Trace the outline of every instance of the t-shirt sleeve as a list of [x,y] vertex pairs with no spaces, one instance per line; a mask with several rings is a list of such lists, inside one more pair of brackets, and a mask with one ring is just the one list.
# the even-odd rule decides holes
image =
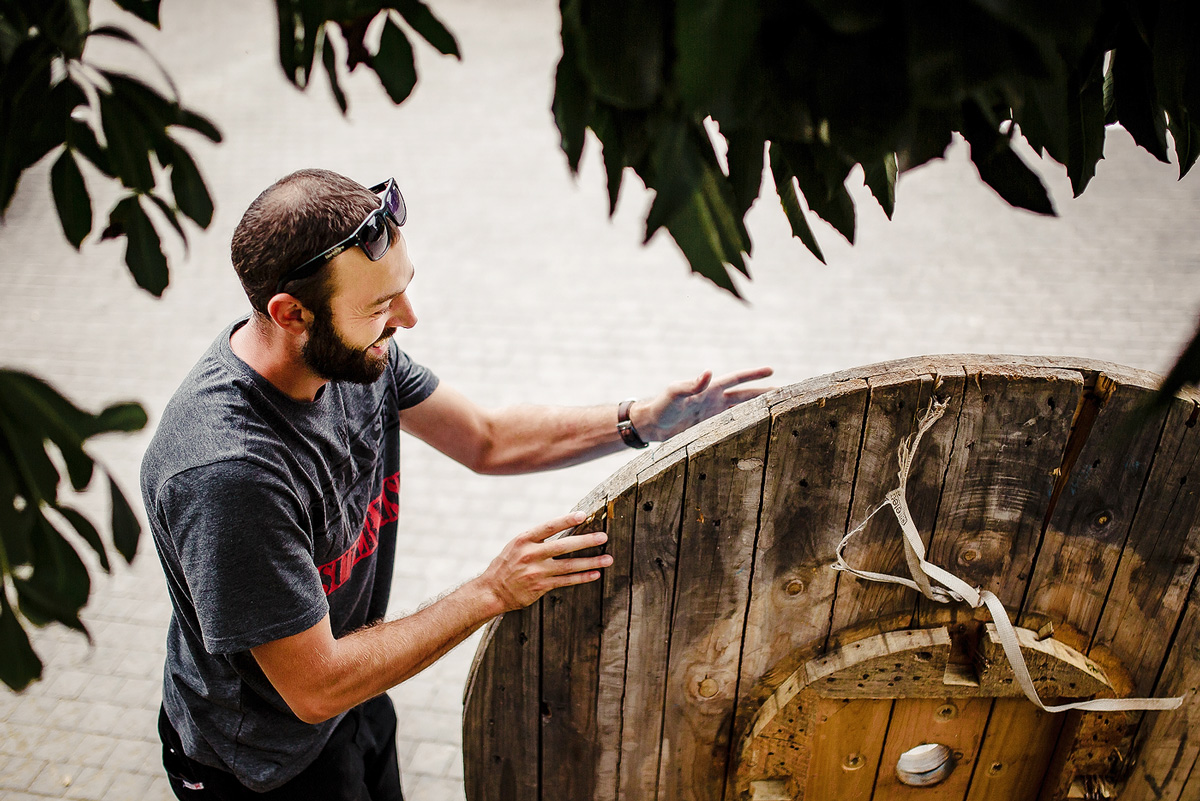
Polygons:
[[411,360],[409,356],[400,350],[394,340],[390,343],[391,357],[389,364],[397,394],[398,408],[402,410],[413,407],[428,398],[438,386],[439,379],[431,370]]
[[171,521],[169,535],[179,559],[197,615],[205,648],[212,654],[235,653],[309,629],[329,612],[312,553],[313,544],[301,505],[294,493],[270,469],[237,459],[193,468],[171,478],[159,495],[162,519]]

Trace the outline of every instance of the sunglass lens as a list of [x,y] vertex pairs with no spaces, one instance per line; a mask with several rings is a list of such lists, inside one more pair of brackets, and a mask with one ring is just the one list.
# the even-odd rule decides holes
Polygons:
[[376,261],[383,257],[390,245],[389,229],[384,215],[376,212],[365,222],[362,234],[362,242],[363,250],[372,261]]
[[390,181],[386,190],[383,201],[385,210],[391,215],[397,226],[402,226],[406,219],[406,207],[402,196],[395,182]]

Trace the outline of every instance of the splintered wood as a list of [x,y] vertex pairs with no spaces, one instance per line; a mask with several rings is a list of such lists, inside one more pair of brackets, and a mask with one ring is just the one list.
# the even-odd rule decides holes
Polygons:
[[[529,609],[506,615],[488,628],[468,681],[464,715],[465,782],[468,801],[733,801],[937,799],[960,801],[1057,801],[1105,788],[1122,801],[1191,801],[1200,797],[1200,697],[1200,523],[1200,412],[1191,394],[1148,412],[1158,377],[1110,364],[1072,360],[970,356],[910,359],[808,380],[736,408],[639,457],[585,499],[589,530],[604,526],[613,563],[600,582],[553,592]],[[1182,710],[1150,713],[1045,713],[1024,698],[987,616],[964,605],[934,604],[906,587],[877,583],[830,569],[838,543],[898,484],[897,446],[913,434],[933,398],[948,406],[918,447],[906,489],[908,505],[930,561],[999,596],[1014,622],[1035,687],[1047,703],[1095,697],[1184,695]],[[907,576],[898,524],[885,508],[848,545],[845,558],[858,569]],[[941,744],[947,757],[932,787],[897,771],[901,755],[924,744]]]

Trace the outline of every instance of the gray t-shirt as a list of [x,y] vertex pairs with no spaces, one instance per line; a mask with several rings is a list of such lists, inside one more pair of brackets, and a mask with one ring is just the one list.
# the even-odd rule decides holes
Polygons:
[[437,378],[391,344],[388,368],[373,385],[328,382],[313,402],[297,402],[281,392],[234,355],[228,340],[243,320],[226,328],[195,366],[167,406],[141,466],[143,499],[174,609],[168,632],[163,704],[189,758],[234,773],[242,783],[257,791],[272,790],[295,776],[316,758],[341,716],[313,726],[296,718],[248,652],[256,646],[309,629],[329,613],[335,638],[382,618],[387,607],[396,543],[399,482],[399,411],[425,400],[437,387]]

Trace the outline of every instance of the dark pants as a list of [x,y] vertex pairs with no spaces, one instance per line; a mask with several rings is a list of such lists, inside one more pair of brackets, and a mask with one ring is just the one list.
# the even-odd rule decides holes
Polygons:
[[385,694],[349,711],[333,732],[328,742],[314,762],[293,779],[275,790],[259,793],[244,786],[231,773],[195,762],[185,755],[178,735],[164,712],[160,708],[159,731],[163,744],[163,760],[172,790],[181,801],[286,801],[403,801],[395,741],[397,721],[392,703]]

